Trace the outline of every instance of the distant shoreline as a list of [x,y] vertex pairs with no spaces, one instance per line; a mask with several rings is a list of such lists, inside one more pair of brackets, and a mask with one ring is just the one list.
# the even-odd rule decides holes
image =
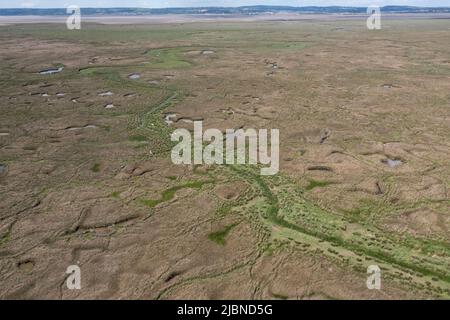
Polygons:
[[[154,24],[175,23],[214,22],[242,22],[275,21],[283,21],[287,22],[292,21],[319,20],[365,20],[369,16],[366,14],[306,14],[284,13],[277,13],[273,14],[246,15],[230,14],[175,14],[153,15],[126,16],[120,15],[103,15],[99,16],[91,15],[83,15],[83,22],[88,23],[111,24]],[[28,16],[20,15],[18,16],[0,16],[0,25],[7,25],[37,23],[64,23],[69,15],[63,16],[38,16],[34,15]],[[416,19],[450,19],[450,13],[384,13],[383,19],[395,20]]]
[[[96,8],[82,7],[81,10],[84,15],[103,16],[135,16],[188,14],[193,15],[217,14],[220,15],[244,15],[251,16],[256,15],[277,14],[281,13],[288,14],[367,14],[367,7],[337,6],[300,6],[302,7],[286,6],[254,5],[252,6],[230,7],[201,7],[157,8],[135,8],[131,7],[105,8]],[[67,14],[65,6],[61,8],[0,8],[0,16],[64,16]],[[443,13],[450,13],[450,6],[446,7],[423,7],[395,5],[381,7],[382,13],[403,13],[410,14],[414,13],[419,14],[430,13],[434,14]]]

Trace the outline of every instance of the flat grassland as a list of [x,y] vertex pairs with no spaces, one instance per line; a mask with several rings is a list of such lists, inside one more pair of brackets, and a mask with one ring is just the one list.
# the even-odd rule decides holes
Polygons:
[[[63,24],[31,24],[1,26],[0,34],[0,298],[26,298],[225,299],[361,299],[450,298],[450,19],[394,20],[383,22],[383,30],[368,31],[364,20],[272,21],[122,25],[83,24],[82,31],[68,31]],[[261,177],[254,166],[176,166],[170,161],[170,133],[176,128],[191,128],[194,120],[203,119],[205,128],[280,128],[280,173],[272,177]],[[82,271],[82,290],[67,290],[65,283],[67,266],[77,263]],[[379,265],[382,272],[382,290],[367,290],[367,266]],[[39,74],[54,67],[62,72]],[[168,114],[173,123],[165,123]]]

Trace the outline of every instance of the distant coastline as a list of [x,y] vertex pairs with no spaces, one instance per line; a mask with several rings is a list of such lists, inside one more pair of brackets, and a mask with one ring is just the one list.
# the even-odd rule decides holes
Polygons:
[[[175,8],[157,8],[153,9],[147,8],[81,8],[82,14],[93,16],[137,16],[160,15],[245,15],[249,16],[256,15],[262,15],[282,13],[297,14],[366,14],[367,7],[355,7],[333,6],[322,7],[314,6],[301,7],[283,6],[268,6],[260,5],[258,6],[228,7],[197,7]],[[46,9],[34,8],[14,8],[12,9],[0,9],[0,16],[67,16],[66,8],[50,8]],[[381,12],[396,14],[429,14],[450,13],[450,7],[425,7],[403,6],[386,6],[381,8]]]

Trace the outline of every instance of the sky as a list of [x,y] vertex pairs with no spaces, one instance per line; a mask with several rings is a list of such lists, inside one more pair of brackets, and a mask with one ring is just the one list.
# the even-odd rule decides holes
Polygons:
[[270,5],[308,6],[327,6],[331,5],[350,6],[358,6],[381,5],[379,6],[390,5],[433,6],[445,6],[450,7],[450,0],[0,0],[0,8],[63,8],[72,5],[77,5],[81,7],[138,7],[153,8],[176,7],[224,6],[261,5],[259,4]]

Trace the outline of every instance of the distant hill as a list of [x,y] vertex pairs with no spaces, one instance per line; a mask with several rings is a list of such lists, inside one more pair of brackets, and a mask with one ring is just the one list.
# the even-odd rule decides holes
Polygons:
[[[331,14],[335,13],[342,14],[366,14],[367,7],[354,7],[332,6],[324,7],[312,6],[302,7],[280,6],[271,6],[259,5],[257,6],[229,7],[209,7],[175,8],[148,9],[146,8],[82,8],[81,10],[84,15],[140,15],[163,14],[230,14],[253,15],[269,13],[283,13],[324,14]],[[19,8],[15,9],[0,9],[0,16],[22,16],[26,15],[45,16],[50,16],[67,15],[66,9],[62,8],[39,9],[29,8]],[[401,6],[386,6],[381,8],[381,11],[385,13],[450,13],[450,7],[423,7]]]

